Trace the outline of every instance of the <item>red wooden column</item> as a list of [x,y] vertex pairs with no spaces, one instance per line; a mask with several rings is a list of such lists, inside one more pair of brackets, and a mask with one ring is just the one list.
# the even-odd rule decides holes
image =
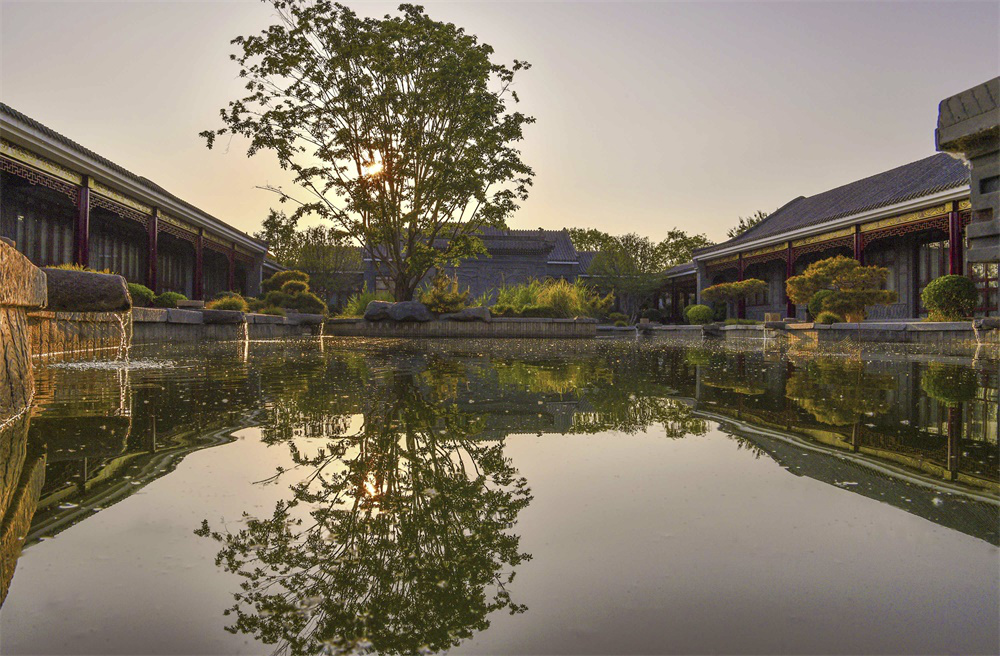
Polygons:
[[860,225],[856,225],[854,234],[853,251],[854,259],[861,264],[864,264],[864,247],[863,240],[860,228]]
[[204,250],[204,230],[199,227],[195,247],[195,266],[193,286],[193,294],[194,300],[204,300],[203,252]]
[[147,252],[148,262],[146,282],[148,287],[155,293],[159,294],[158,285],[158,220],[159,216],[157,208],[153,208],[152,214],[149,219],[148,226],[148,248]]
[[[737,313],[738,319],[745,319],[746,309],[746,300],[741,298],[738,302]],[[744,281],[744,262],[742,252],[738,256],[738,281]]]
[[74,263],[83,266],[89,266],[90,191],[89,186],[89,176],[83,176],[82,186],[79,190],[77,207],[78,209],[74,234]]
[[229,291],[235,291],[235,274],[236,252],[236,245],[233,241],[228,257],[228,280],[227,285]]
[[[793,264],[793,250],[792,243],[790,240],[787,245],[786,254],[786,281],[793,276],[794,269]],[[795,305],[787,295],[787,285],[785,290],[786,304],[786,317],[793,318],[796,316],[796,309]]]
[[949,215],[949,273],[953,275],[964,275],[963,248],[964,236],[959,212],[953,210]]

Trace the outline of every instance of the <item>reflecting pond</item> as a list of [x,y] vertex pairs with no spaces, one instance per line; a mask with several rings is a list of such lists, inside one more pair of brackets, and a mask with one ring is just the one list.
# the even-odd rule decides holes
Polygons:
[[389,341],[328,339],[134,349],[131,364],[74,362],[39,365],[37,406],[29,419],[3,429],[2,443],[0,652],[7,654],[108,653],[270,654],[403,653],[997,653],[1000,649],[997,363],[873,352],[857,355],[674,346],[654,341]]

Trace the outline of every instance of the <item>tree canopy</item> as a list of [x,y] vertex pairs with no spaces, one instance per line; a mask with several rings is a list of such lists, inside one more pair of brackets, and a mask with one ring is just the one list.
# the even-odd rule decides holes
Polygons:
[[248,156],[267,150],[276,155],[281,166],[294,174],[296,194],[279,187],[265,187],[297,205],[293,217],[311,214],[323,217],[378,258],[380,273],[391,280],[397,300],[409,299],[427,270],[453,263],[483,251],[476,229],[486,225],[501,226],[527,196],[533,173],[515,145],[522,140],[524,127],[535,119],[509,108],[519,100],[513,86],[516,73],[530,66],[516,59],[510,66],[493,62],[494,49],[453,24],[432,20],[420,6],[402,4],[398,15],[364,19],[345,6],[326,0],[267,0],[275,9],[276,23],[256,35],[236,37],[232,42],[239,50],[230,56],[239,66],[247,93],[220,111],[223,127],[202,132],[210,149],[220,135],[235,134],[249,139]]
[[759,210],[747,218],[742,216],[738,217],[738,224],[727,231],[727,238],[732,239],[764,221],[769,216],[769,212]]
[[796,304],[807,304],[819,290],[830,290],[834,292],[821,299],[821,309],[839,314],[849,321],[864,319],[865,306],[894,303],[898,298],[897,292],[883,289],[889,274],[888,268],[873,266],[864,266],[852,258],[840,255],[812,263],[801,275],[789,278],[786,282],[786,290],[789,298]]

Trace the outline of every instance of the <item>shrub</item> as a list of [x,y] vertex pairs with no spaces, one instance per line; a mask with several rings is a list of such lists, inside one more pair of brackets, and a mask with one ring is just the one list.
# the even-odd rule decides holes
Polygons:
[[821,311],[815,319],[814,322],[820,324],[834,324],[843,322],[844,320],[841,316],[831,311]]
[[522,309],[519,313],[519,317],[530,318],[551,318],[565,316],[560,314],[558,309],[550,305],[531,305]]
[[261,308],[260,313],[262,314],[278,316],[286,316],[286,312],[283,308],[271,306]]
[[690,324],[704,325],[712,322],[714,318],[714,312],[712,308],[708,306],[699,304],[695,304],[687,307],[684,312],[685,317]]
[[252,312],[258,312],[267,307],[266,302],[262,299],[252,298],[247,300],[248,310]]
[[328,310],[326,303],[319,297],[312,292],[304,291],[292,295],[289,299],[286,308],[292,308],[300,312],[312,314],[326,314]]
[[808,303],[807,307],[809,316],[815,319],[824,310],[823,303],[825,299],[835,293],[831,290],[827,289],[821,289],[813,294]]
[[702,298],[711,302],[737,302],[755,294],[760,293],[767,289],[767,283],[762,280],[754,278],[750,278],[742,281],[717,284],[702,290]]
[[460,291],[457,278],[451,278],[440,272],[432,281],[430,285],[420,294],[419,299],[432,313],[447,313],[456,312],[468,307],[469,290]]
[[206,305],[207,309],[222,310],[231,310],[245,312],[249,311],[248,302],[238,295],[215,299]]
[[341,311],[339,316],[344,317],[362,317],[369,303],[373,301],[380,301],[393,302],[394,300],[390,292],[384,291],[372,292],[365,286],[361,291],[349,297]]
[[662,319],[662,314],[659,310],[655,309],[647,309],[642,311],[641,317],[650,321],[657,322]]
[[307,282],[300,280],[289,280],[282,285],[280,289],[281,292],[286,294],[293,295],[297,293],[305,292],[309,291],[309,286]]
[[619,322],[626,322],[626,326],[628,321],[629,317],[623,313],[617,312],[613,312],[608,315],[608,320],[613,323],[617,324]]
[[762,323],[759,321],[747,319],[730,318],[724,321],[725,325],[759,325]]
[[266,306],[277,307],[288,307],[291,300],[291,296],[280,291],[276,290],[268,291],[263,297],[263,300]]
[[217,300],[225,298],[232,298],[234,297],[239,298],[243,298],[241,294],[237,292],[233,291],[224,291],[217,293],[213,300]]
[[864,266],[852,258],[839,255],[813,263],[800,275],[789,278],[786,282],[786,294],[796,304],[808,304],[816,292],[826,289],[834,292],[823,299],[823,309],[839,314],[851,321],[864,320],[866,307],[870,305],[887,305],[897,302],[898,296],[896,292],[883,289],[889,274],[888,268],[873,266]]
[[72,263],[64,263],[46,268],[62,270],[71,270],[115,275],[121,275],[116,272],[106,268],[101,270],[97,270],[80,264]]
[[926,286],[921,293],[921,299],[924,307],[929,309],[929,321],[959,321],[971,316],[979,302],[979,294],[974,282],[967,277],[956,275],[946,275],[935,279]]
[[263,292],[275,291],[280,290],[285,283],[293,280],[308,283],[309,279],[309,275],[304,272],[295,270],[278,272],[262,282],[261,286]]
[[152,306],[160,308],[176,308],[178,301],[188,300],[185,295],[175,292],[164,292],[153,299]]
[[618,320],[613,323],[617,327],[628,327],[629,325],[630,324],[626,321],[622,320]]
[[155,297],[155,293],[147,287],[136,283],[128,283],[128,290],[133,302],[133,305],[139,307],[149,307],[153,302]]

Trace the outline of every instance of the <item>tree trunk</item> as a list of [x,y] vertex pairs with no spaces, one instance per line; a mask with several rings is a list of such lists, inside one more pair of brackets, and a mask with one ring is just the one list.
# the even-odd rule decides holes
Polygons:
[[404,275],[400,275],[393,281],[394,287],[393,292],[394,300],[398,302],[401,301],[408,301],[412,300],[416,285],[414,281],[408,276]]

